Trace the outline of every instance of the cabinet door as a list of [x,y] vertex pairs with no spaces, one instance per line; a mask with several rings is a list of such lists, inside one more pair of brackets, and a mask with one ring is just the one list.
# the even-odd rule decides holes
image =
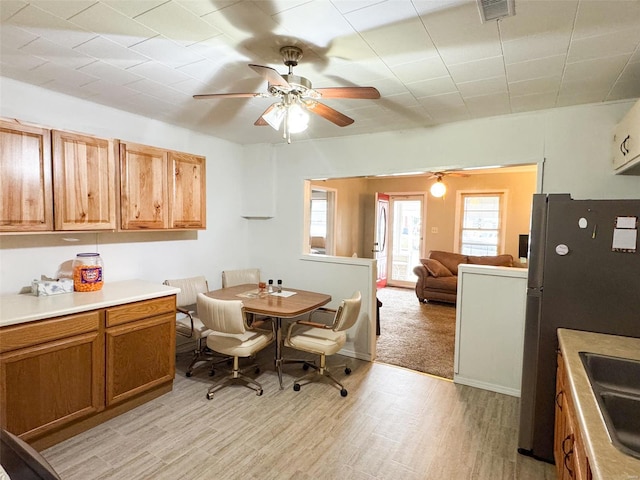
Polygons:
[[169,229],[168,172],[168,155],[166,151],[148,146],[133,144],[120,144],[121,193],[121,229]]
[[0,354],[0,423],[2,427],[28,441],[42,436],[66,425],[73,421],[86,417],[104,408],[104,346],[101,334],[97,331]]
[[175,313],[169,313],[146,319],[124,324],[106,329],[106,359],[107,364],[106,373],[107,382],[106,389],[106,398],[107,406],[111,406],[162,384],[173,380],[175,373]]
[[613,141],[613,166],[615,170],[623,171],[628,174],[627,169],[632,170],[631,174],[640,174],[640,163],[637,162],[640,160],[640,100],[631,109],[616,128]]
[[562,479],[565,470],[564,463],[565,454],[563,450],[563,446],[567,433],[567,429],[565,413],[566,407],[566,394],[563,379],[564,371],[564,367],[562,355],[558,354],[556,385],[555,408],[554,433],[554,457],[558,479]]
[[53,161],[55,224],[55,230],[95,230],[116,228],[116,161],[114,141],[59,131],[53,131]]
[[50,130],[22,125],[17,122],[0,121],[0,176],[2,180],[0,186],[0,231],[53,231],[53,205],[51,185],[51,137]]
[[171,192],[173,192],[170,224],[172,228],[185,228],[202,229],[206,228],[206,176],[205,165],[206,161],[204,157],[175,152],[169,152],[169,163],[171,168],[172,184]]

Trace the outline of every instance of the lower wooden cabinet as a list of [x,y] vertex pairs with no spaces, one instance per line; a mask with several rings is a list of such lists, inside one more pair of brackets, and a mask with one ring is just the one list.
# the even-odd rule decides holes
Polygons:
[[574,405],[568,385],[569,385],[564,366],[562,354],[558,353],[558,360],[556,386],[554,441],[554,457],[556,465],[557,480],[592,480],[592,474],[578,422]]
[[106,329],[106,349],[107,353],[106,378],[106,402],[108,406],[116,404],[149,389],[172,380],[175,374],[175,313],[169,313],[147,319],[134,321]]
[[[175,371],[175,295],[122,305],[117,307],[0,328],[0,426],[39,448],[45,448],[98,424],[103,421],[171,390]],[[110,312],[117,320],[109,328]]]
[[0,356],[0,383],[2,387],[2,414],[1,421],[3,428],[19,436],[26,441],[42,436],[66,424],[98,412],[104,408],[104,366],[103,343],[98,331],[71,337],[65,339],[25,348]]

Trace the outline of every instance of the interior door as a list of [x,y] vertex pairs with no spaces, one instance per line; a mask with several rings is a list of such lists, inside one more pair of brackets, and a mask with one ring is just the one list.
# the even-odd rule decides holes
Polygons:
[[375,235],[373,249],[374,256],[377,264],[377,279],[376,283],[378,288],[385,288],[387,281],[387,267],[388,243],[389,195],[382,193],[375,193],[376,210],[374,230]]

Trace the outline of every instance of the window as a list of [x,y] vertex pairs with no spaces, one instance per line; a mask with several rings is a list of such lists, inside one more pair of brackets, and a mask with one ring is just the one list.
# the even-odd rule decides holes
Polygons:
[[326,237],[327,217],[327,205],[326,192],[317,190],[312,190],[312,194],[310,212],[310,236],[313,237],[319,236],[320,237]]
[[464,255],[497,255],[503,251],[502,239],[504,238],[503,231],[503,201],[504,193],[460,193],[460,203],[459,207],[460,215],[458,225],[460,253]]
[[309,253],[335,255],[334,240],[334,233],[336,201],[336,193],[335,189],[315,187],[311,188],[310,184],[307,185],[309,197],[308,210],[305,215],[308,215],[308,220],[305,221],[308,235],[306,243]]

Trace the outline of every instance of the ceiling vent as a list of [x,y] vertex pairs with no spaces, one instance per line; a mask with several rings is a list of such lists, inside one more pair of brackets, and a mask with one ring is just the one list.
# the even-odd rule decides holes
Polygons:
[[515,0],[477,0],[478,7],[482,23],[489,21],[496,20],[505,17],[515,15]]

